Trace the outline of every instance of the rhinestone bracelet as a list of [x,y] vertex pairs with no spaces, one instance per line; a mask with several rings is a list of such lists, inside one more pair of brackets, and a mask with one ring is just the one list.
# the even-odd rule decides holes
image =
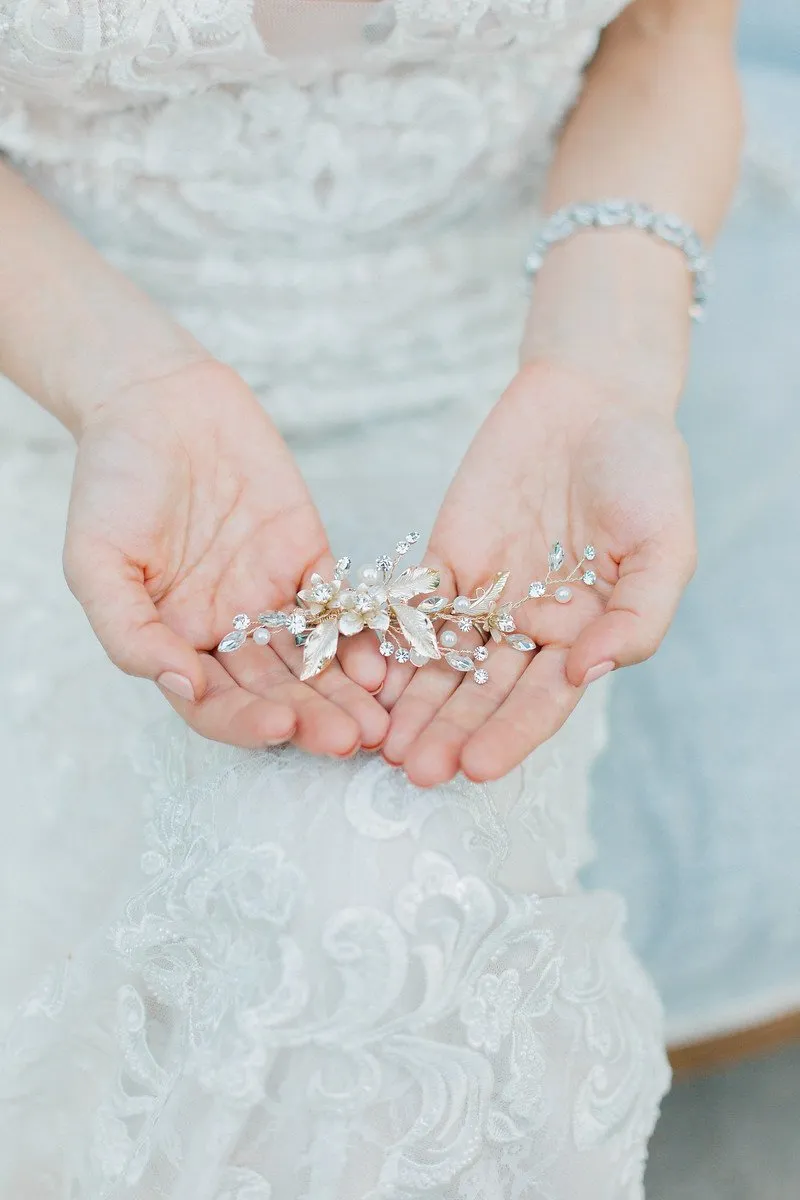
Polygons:
[[691,318],[698,322],[704,320],[708,291],[712,276],[711,261],[700,238],[691,226],[672,214],[656,212],[644,204],[620,199],[610,199],[591,203],[578,203],[565,206],[555,212],[546,222],[525,261],[525,272],[532,281],[541,268],[549,248],[585,228],[632,227],[643,231],[682,251],[693,279],[692,300],[689,311]]

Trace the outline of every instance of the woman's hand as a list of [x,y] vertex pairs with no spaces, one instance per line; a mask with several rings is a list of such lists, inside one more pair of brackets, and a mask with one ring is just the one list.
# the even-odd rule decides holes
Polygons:
[[126,672],[153,679],[187,722],[204,736],[250,748],[291,740],[312,753],[345,755],[381,743],[389,718],[369,691],[380,688],[385,668],[360,638],[344,644],[339,662],[308,683],[298,681],[301,652],[281,639],[265,648],[249,644],[234,655],[215,656],[212,652],[236,612],[285,607],[311,571],[328,572],[334,564],[317,511],[285,443],[240,377],[218,363],[205,360],[126,387],[92,414],[81,431],[65,546],[65,570],[69,583],[111,659]]
[[[500,644],[491,648],[489,683],[481,686],[436,662],[415,673],[392,662],[381,699],[391,710],[391,726],[383,750],[388,761],[403,765],[412,782],[428,786],[449,780],[460,770],[478,782],[502,777],[561,726],[588,684],[613,668],[639,662],[653,654],[663,638],[694,567],[693,509],[687,451],[672,419],[608,395],[581,374],[539,362],[523,368],[479,431],[447,494],[431,537],[425,560],[444,567],[441,591],[447,595],[470,594],[498,570],[510,569],[509,598],[525,596],[529,582],[544,575],[549,547],[558,539],[565,547],[568,566],[576,564],[586,544],[596,546],[597,586],[575,585],[572,602],[532,601],[516,612],[517,624],[541,647],[532,657]],[[465,645],[473,635],[459,635]]]

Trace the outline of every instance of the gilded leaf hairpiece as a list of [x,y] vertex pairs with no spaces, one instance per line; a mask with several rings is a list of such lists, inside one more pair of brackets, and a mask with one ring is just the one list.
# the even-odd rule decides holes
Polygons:
[[297,593],[297,606],[289,611],[261,612],[254,621],[244,612],[233,618],[233,629],[219,642],[218,651],[229,654],[241,648],[250,637],[256,645],[267,645],[275,632],[284,628],[303,649],[303,681],[320,674],[335,658],[340,636],[351,637],[370,629],[376,633],[382,655],[419,668],[441,658],[456,671],[471,673],[476,684],[488,683],[487,646],[458,647],[458,632],[474,631],[527,654],[536,650],[536,644],[526,633],[517,631],[514,611],[530,600],[550,598],[565,605],[573,598],[572,584],[580,581],[593,587],[598,576],[587,564],[597,556],[593,545],[586,546],[579,564],[566,575],[561,574],[566,557],[562,545],[557,541],[549,553],[547,576],[530,584],[526,596],[512,603],[503,598],[511,572],[499,572],[472,596],[459,595],[452,599],[437,593],[440,582],[440,570],[429,566],[412,566],[399,570],[402,560],[420,536],[413,531],[396,545],[394,556],[382,555],[358,572],[359,582],[353,587],[346,578],[352,563],[348,557],[338,559],[331,581],[318,574],[312,575],[308,586]]

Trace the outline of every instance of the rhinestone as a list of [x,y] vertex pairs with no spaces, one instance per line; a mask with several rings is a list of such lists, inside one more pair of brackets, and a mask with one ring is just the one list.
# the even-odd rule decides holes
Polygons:
[[584,549],[583,553],[583,557],[588,560],[594,560],[596,556],[596,548],[592,545],[587,545]]
[[333,588],[328,584],[323,583],[315,586],[312,590],[312,598],[316,603],[325,604],[333,597]]
[[458,621],[458,628],[463,632],[468,632],[472,627],[472,622],[471,618],[467,617],[461,617]]
[[427,597],[421,601],[418,607],[420,611],[428,613],[434,613],[447,606],[449,602],[448,598],[443,596],[436,595]]
[[413,545],[418,541],[420,536],[417,531],[412,531],[406,534],[405,540],[409,545]]
[[232,623],[235,630],[247,630],[250,625],[250,617],[245,613],[240,613],[235,616]]
[[376,560],[376,567],[383,572],[387,572],[391,570],[392,566],[392,559],[387,555],[381,555]]
[[582,578],[584,583],[589,586],[593,586],[596,582],[597,578],[596,571],[590,570],[584,573]]
[[380,652],[384,657],[392,657],[395,652],[395,647],[390,641],[382,641],[379,646]]
[[473,651],[473,658],[475,661],[482,662],[488,660],[489,653],[486,646],[478,646]]
[[410,653],[407,649],[399,648],[395,652],[395,658],[398,663],[404,664],[409,662],[411,657]]
[[458,641],[457,634],[452,630],[445,630],[440,635],[439,639],[440,645],[448,649],[455,647]]
[[351,568],[351,560],[349,556],[341,556],[336,563],[336,569],[337,573],[342,574],[346,573]]
[[264,627],[260,627],[255,630],[253,634],[253,641],[255,644],[263,646],[269,644],[271,637],[270,630]]
[[514,619],[510,614],[502,614],[497,621],[497,627],[501,632],[508,633],[513,633],[516,627]]
[[509,645],[518,650],[524,652],[532,652],[536,647],[535,642],[529,637],[522,633],[514,633],[508,637],[507,641]]
[[566,586],[562,586],[557,588],[554,594],[554,598],[558,603],[563,604],[569,603],[571,601],[573,594],[571,588]]
[[269,611],[258,614],[258,619],[259,623],[270,628],[275,628],[284,627],[287,623],[287,617],[283,612],[275,611]]
[[296,636],[303,634],[306,629],[306,615],[300,610],[295,610],[287,616],[286,625],[290,633]]
[[545,584],[541,581],[534,581],[530,584],[528,594],[530,598],[539,598],[544,596],[546,589]]
[[395,550],[397,554],[402,556],[408,552],[409,548],[409,544],[404,540],[400,540],[396,545]]
[[236,651],[243,645],[246,640],[246,634],[242,631],[233,631],[226,635],[219,644],[218,651],[226,653]]
[[469,672],[473,670],[473,662],[470,655],[459,653],[453,651],[445,655],[447,663],[455,669],[464,672]]
[[479,669],[475,670],[473,678],[476,684],[483,685],[489,681],[489,675],[488,671],[480,667]]

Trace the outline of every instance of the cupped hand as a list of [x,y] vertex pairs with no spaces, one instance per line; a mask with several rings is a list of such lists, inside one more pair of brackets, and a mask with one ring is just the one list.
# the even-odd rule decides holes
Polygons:
[[203,361],[127,387],[95,413],[81,432],[69,513],[64,558],[67,580],[110,658],[126,672],[155,680],[178,713],[200,734],[236,745],[258,747],[290,740],[313,753],[343,755],[381,743],[389,718],[372,694],[382,684],[385,665],[360,638],[344,644],[340,659],[314,680],[300,683],[301,651],[285,636],[263,648],[249,644],[234,655],[212,653],[236,612],[286,607],[313,570],[328,575],[334,563],[318,513],[284,441],[237,374],[214,361]]
[[[388,761],[402,765],[412,782],[425,786],[446,782],[460,770],[472,780],[487,781],[504,775],[559,729],[590,683],[613,668],[640,662],[653,654],[665,635],[695,562],[693,507],[687,451],[672,416],[660,415],[646,405],[609,395],[584,376],[548,363],[525,366],[479,430],[445,498],[424,559],[443,568],[441,593],[470,595],[496,572],[510,568],[508,599],[522,598],[531,582],[546,573],[548,549],[559,539],[565,548],[567,569],[577,563],[587,543],[596,546],[596,587],[576,583],[570,604],[534,599],[515,613],[518,628],[531,636],[539,648],[531,657],[505,645],[490,645],[489,682],[480,686],[439,661],[414,672],[393,662],[380,699],[391,712],[391,725],[383,750]],[[460,634],[462,645],[476,644],[475,633]]]

